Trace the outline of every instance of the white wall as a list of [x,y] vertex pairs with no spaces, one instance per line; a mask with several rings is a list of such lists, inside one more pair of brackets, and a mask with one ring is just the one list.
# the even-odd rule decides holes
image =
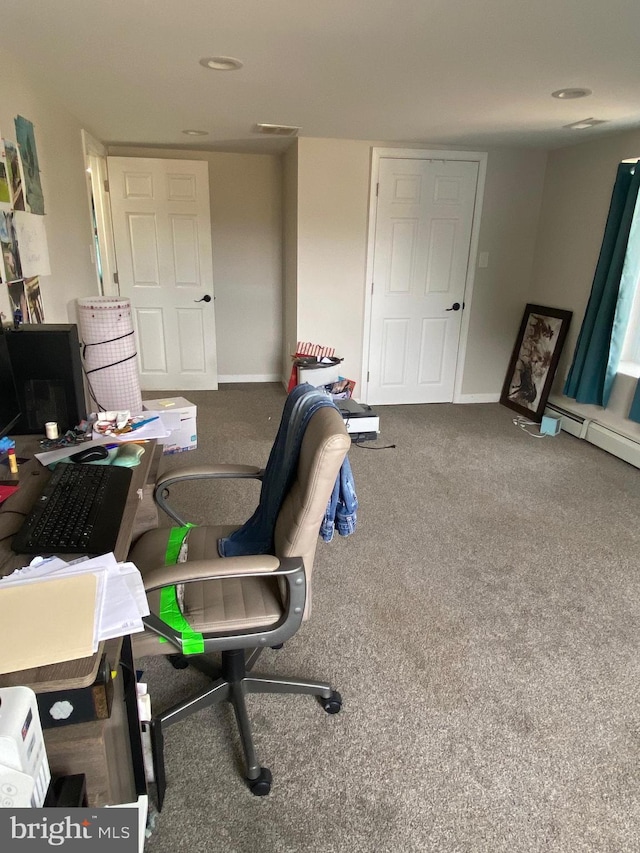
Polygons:
[[476,268],[462,389],[462,394],[483,399],[495,398],[500,394],[528,295],[541,204],[547,153],[539,150],[496,149],[489,152],[478,252],[489,252],[488,268]]
[[640,437],[640,425],[631,422],[626,418],[636,380],[621,376],[615,382],[609,407],[605,410],[596,406],[582,406],[562,396],[561,391],[569,369],[591,289],[618,165],[623,159],[640,158],[640,130],[613,135],[550,152],[548,162],[529,301],[574,311],[569,332],[555,379],[552,400],[635,437]]
[[289,379],[291,367],[291,357],[294,353],[297,340],[297,316],[298,238],[298,146],[296,140],[283,156],[283,243],[284,247],[283,302],[282,381],[286,385]]
[[[344,357],[343,373],[361,386],[363,371],[362,354],[371,149],[377,142],[303,138],[298,141],[298,338],[336,347],[337,354]],[[529,288],[547,154],[538,150],[495,150],[489,151],[479,249],[490,253],[489,268],[476,270],[462,389],[462,396],[498,399]]]
[[[97,294],[98,284],[92,260],[90,218],[79,122],[48,94],[37,90],[31,85],[20,61],[3,51],[2,76],[2,96],[0,100],[0,134],[7,139],[16,141],[14,119],[19,114],[33,123],[45,206],[45,223],[50,259],[51,275],[41,278],[41,287],[46,323],[76,323],[75,298]],[[0,290],[0,310],[10,319],[9,303],[6,290],[3,286]]]
[[337,356],[344,358],[343,374],[360,384],[362,372],[362,342],[370,165],[370,144],[358,141],[302,138],[298,142],[298,292],[297,299],[298,339],[335,347]]
[[179,150],[175,149],[109,146],[109,154],[117,156],[204,160],[209,164],[214,283],[219,381],[275,381],[281,379],[282,367],[283,310],[282,303],[282,162],[280,156]]

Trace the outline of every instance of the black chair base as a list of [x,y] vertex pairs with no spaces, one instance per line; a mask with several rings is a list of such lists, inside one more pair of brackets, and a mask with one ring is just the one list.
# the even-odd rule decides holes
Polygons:
[[[164,757],[164,729],[200,710],[210,707],[226,700],[232,703],[240,735],[244,755],[247,786],[255,796],[264,796],[270,792],[272,780],[270,771],[259,764],[255,749],[245,700],[245,696],[250,693],[306,694],[316,696],[327,713],[334,714],[340,711],[342,704],[341,695],[327,683],[288,678],[251,676],[248,671],[258,657],[258,653],[252,653],[246,660],[244,650],[231,650],[221,652],[220,677],[215,678],[210,687],[191,698],[175,705],[166,711],[153,717],[150,728],[154,773],[156,782],[158,811],[162,810],[166,789],[166,781]],[[192,662],[199,670],[211,674],[210,666],[201,666],[204,658],[194,658]]]

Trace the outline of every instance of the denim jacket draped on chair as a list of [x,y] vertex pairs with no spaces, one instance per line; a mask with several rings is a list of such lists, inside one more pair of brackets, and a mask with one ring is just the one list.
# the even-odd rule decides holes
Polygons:
[[[258,507],[250,519],[230,536],[219,540],[218,547],[221,556],[236,556],[248,554],[273,553],[274,547],[273,537],[275,522],[285,496],[295,475],[303,437],[310,418],[322,406],[336,406],[328,395],[313,388],[307,383],[295,387],[287,397],[277,435],[265,469]],[[346,456],[330,499],[320,533],[324,541],[331,541],[334,525],[340,535],[346,536],[354,532],[356,524],[357,499],[350,465]]]

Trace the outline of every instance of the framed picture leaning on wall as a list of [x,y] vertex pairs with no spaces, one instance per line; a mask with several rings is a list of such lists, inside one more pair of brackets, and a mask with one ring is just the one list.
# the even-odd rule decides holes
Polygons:
[[501,395],[500,402],[536,422],[541,421],[572,315],[572,311],[550,308],[527,303],[507,372]]

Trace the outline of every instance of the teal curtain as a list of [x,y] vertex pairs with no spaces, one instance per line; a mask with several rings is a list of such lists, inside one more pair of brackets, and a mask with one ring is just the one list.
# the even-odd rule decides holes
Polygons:
[[573,362],[562,393],[578,402],[607,406],[619,360],[635,286],[629,262],[624,266],[630,240],[640,240],[638,224],[634,225],[634,214],[640,186],[640,171],[639,163],[621,163],[618,168],[602,244],[590,296],[574,354]]
[[630,419],[636,422],[640,422],[640,380],[636,388],[629,414],[629,419]]

